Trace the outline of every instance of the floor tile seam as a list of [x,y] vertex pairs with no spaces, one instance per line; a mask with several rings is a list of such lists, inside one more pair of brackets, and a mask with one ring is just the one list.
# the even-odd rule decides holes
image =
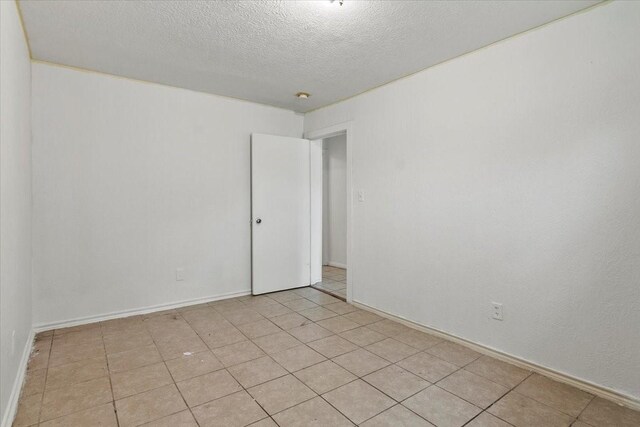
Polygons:
[[[62,418],[71,415],[106,404],[111,403],[114,408],[114,414],[115,412],[115,402],[111,380],[110,376],[107,374],[106,377],[108,377],[110,386],[111,398],[110,402],[105,402],[92,406],[75,411],[70,412],[50,419],[45,420],[41,420],[42,414],[42,409],[44,402],[44,396],[47,391],[46,386],[48,381],[49,361],[48,359],[47,366],[47,370],[45,379],[45,383],[42,394],[40,408],[38,416],[38,423],[35,424],[37,425],[42,422],[46,422]],[[58,390],[71,387],[105,377],[97,377],[91,379],[71,384],[70,385],[52,389],[48,389],[52,391]],[[106,357],[106,349],[105,351],[105,359]],[[104,348],[104,342],[103,344],[103,350]],[[108,373],[108,365],[107,367],[107,371]],[[86,359],[80,359],[83,360],[88,360]]]
[[[160,355],[161,358],[166,370],[168,371],[169,375],[173,382],[173,385],[177,391],[186,407],[189,411],[191,415],[198,425],[199,427],[199,423],[197,420],[180,389],[177,384],[173,375],[171,371],[166,363],[167,362],[159,351],[157,343],[150,331],[148,332],[151,336],[153,344]],[[169,416],[176,414],[184,410],[185,409],[180,409],[182,410],[176,412],[157,419],[156,420]],[[179,317],[182,317],[186,321],[179,312],[176,312]],[[159,388],[168,386],[166,383],[165,385],[158,387]],[[147,390],[146,392],[151,391],[151,390]],[[145,393],[145,392],[141,392],[140,394]],[[155,421],[155,420],[152,420],[148,422]],[[174,360],[173,358],[169,360]],[[155,387],[153,390],[157,389]],[[191,329],[193,330],[190,324]],[[118,422],[119,424],[119,417]]]

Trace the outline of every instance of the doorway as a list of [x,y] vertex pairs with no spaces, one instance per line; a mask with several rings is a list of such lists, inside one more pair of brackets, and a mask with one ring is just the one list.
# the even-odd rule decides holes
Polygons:
[[316,282],[312,286],[327,293],[345,300],[347,296],[347,287],[346,283],[347,267],[347,181],[346,165],[347,163],[346,132],[336,135],[322,140],[322,270],[321,281]]

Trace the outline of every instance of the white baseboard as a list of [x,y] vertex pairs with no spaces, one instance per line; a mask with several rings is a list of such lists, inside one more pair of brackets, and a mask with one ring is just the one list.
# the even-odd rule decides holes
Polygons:
[[338,268],[347,269],[347,265],[346,264],[330,261],[326,264],[329,266],[335,267]]
[[209,302],[243,296],[251,294],[251,290],[245,291],[235,292],[206,297],[187,300],[182,301],[139,308],[119,311],[98,315],[77,318],[60,321],[39,324],[34,326],[35,333],[43,332],[49,330],[88,324],[113,319],[145,314],[197,304]]
[[352,301],[352,304],[359,308],[372,312],[381,316],[398,322],[414,329],[420,330],[440,337],[467,347],[475,351],[495,358],[527,370],[538,373],[552,379],[572,386],[592,394],[614,402],[620,405],[628,407],[635,410],[640,410],[640,400],[632,396],[626,395],[611,389],[572,376],[534,363],[518,357],[502,352],[499,350],[476,343],[440,330],[406,319],[400,316],[385,312],[357,301]]
[[3,427],[9,427],[11,426],[16,415],[21,391],[25,380],[27,367],[33,345],[35,333],[33,329],[29,332],[29,336],[24,348],[22,356],[7,404],[6,410],[3,417],[1,425]]

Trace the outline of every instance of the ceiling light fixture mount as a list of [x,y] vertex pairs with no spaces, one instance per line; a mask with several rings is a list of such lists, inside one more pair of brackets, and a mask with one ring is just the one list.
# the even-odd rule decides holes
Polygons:
[[311,95],[309,93],[303,92],[297,92],[295,96],[300,99],[308,99]]

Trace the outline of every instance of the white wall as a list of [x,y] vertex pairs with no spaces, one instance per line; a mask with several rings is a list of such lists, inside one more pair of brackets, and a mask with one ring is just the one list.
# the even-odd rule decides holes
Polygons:
[[[38,63],[33,64],[34,267],[35,325],[250,290],[250,134],[254,132],[301,137],[303,117],[290,111],[216,96]],[[185,281],[176,282],[176,267],[184,268]]]
[[[353,259],[349,259],[355,300],[640,399],[640,49],[640,2],[613,2],[473,53],[305,116],[305,132],[352,120],[354,129],[353,188],[366,190],[366,201],[354,202]],[[490,301],[504,303],[504,322],[490,320]]]
[[323,162],[323,264],[331,264],[337,266],[347,266],[346,228],[347,216],[346,202],[347,198],[346,185],[346,135],[344,134],[323,140],[324,151]]
[[28,49],[21,25],[15,2],[1,1],[0,6],[0,236],[0,418],[8,423],[14,409],[8,407],[15,382],[19,388],[21,378],[17,378],[25,347],[29,344],[32,321],[31,298],[31,121],[30,102],[31,80],[31,66]]

